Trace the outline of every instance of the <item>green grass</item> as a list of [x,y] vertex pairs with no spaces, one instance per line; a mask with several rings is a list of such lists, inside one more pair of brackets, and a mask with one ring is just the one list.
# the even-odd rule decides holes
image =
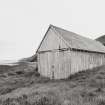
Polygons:
[[48,78],[42,77],[37,73],[34,69],[29,71],[28,70],[24,71],[24,69],[21,73],[20,69],[17,74],[17,70],[14,72],[10,72],[2,74],[0,78],[0,105],[105,105],[105,66],[101,66],[103,67],[98,67],[91,70],[83,71],[70,76],[68,79],[64,80],[49,80]]
[[0,65],[0,95],[3,95],[9,93],[18,88],[26,87],[30,86],[35,83],[44,82],[45,82],[50,79],[42,77],[41,77],[39,73],[37,71],[37,67],[36,69],[35,63],[21,62],[20,62],[16,65],[11,66],[7,65]]

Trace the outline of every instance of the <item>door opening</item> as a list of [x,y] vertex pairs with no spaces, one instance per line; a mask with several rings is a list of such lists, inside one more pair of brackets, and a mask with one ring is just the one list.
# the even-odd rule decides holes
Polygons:
[[54,65],[52,65],[52,79],[56,78],[54,76]]

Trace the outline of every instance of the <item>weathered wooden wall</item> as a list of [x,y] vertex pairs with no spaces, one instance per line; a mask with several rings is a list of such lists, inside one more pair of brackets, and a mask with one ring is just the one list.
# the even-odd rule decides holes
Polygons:
[[[38,56],[38,69],[40,74],[44,76],[57,79],[66,78],[72,74],[73,74],[79,71],[90,69],[94,67],[100,66],[105,64],[105,58],[104,54],[93,52],[92,52],[86,51],[88,52],[82,50],[82,51],[76,49],[74,50],[72,49],[73,45],[75,48],[74,43],[77,47],[79,45],[74,42],[73,43],[73,39],[69,40],[69,45],[67,39],[66,38],[66,42],[56,31],[53,30],[55,29],[50,28],[46,34],[42,42],[39,47],[37,52]],[[69,50],[63,50],[65,51],[58,50],[64,48],[66,49],[69,48]]]
[[59,47],[62,48],[67,48],[67,46],[62,38],[55,34],[53,30],[51,28],[47,33],[46,37],[44,38],[43,42],[40,47],[39,46],[38,52],[42,51],[46,51],[50,50],[59,49]]
[[95,53],[85,52],[71,51],[71,60],[72,58],[71,62],[72,61],[71,65],[72,63],[71,70],[72,68],[72,73],[74,73],[80,71],[89,69],[100,66],[105,64],[105,55],[103,54]]
[[65,51],[54,51],[42,53],[38,54],[38,58],[39,64],[38,63],[39,69],[40,74],[44,75],[44,76],[52,78],[54,77],[56,79],[66,78],[72,74],[73,74],[80,71],[89,69],[100,66],[105,64],[105,58],[104,54],[94,53],[85,52],[81,51],[72,51],[69,50]]

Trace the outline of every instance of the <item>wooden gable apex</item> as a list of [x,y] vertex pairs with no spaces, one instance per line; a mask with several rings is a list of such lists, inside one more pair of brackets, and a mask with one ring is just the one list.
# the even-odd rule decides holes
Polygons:
[[[63,48],[69,48],[70,47],[68,43],[68,42],[65,41],[61,35],[59,35],[59,34],[55,29],[53,25],[49,25],[49,27],[42,40],[38,48],[36,53],[41,52],[39,51],[44,51],[57,50],[60,48],[58,47]],[[45,42],[46,44],[42,49],[42,47],[44,44]],[[46,47],[48,47],[49,46],[48,50]],[[50,37],[50,38],[47,37],[51,36]],[[49,39],[48,40],[48,41],[45,40]],[[52,42],[53,42],[53,43],[52,44]]]
[[[59,49],[58,45],[59,46],[61,46],[61,48],[69,48],[74,50],[83,51],[97,53],[104,53],[105,55],[105,46],[103,46],[100,42],[87,38],[72,32],[66,30],[52,25],[50,25],[46,33],[39,46],[37,50],[37,53],[41,51],[46,51],[50,50]],[[49,35],[50,37],[48,40]],[[45,40],[48,39],[47,41]]]

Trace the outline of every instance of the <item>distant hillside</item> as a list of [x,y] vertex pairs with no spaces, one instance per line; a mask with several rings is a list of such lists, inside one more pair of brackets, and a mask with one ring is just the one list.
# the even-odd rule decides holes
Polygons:
[[96,40],[100,42],[104,45],[105,45],[105,35],[102,36],[97,38]]
[[17,60],[0,60],[0,65],[13,65],[19,61]]
[[37,61],[37,57],[36,54],[34,55],[33,56],[21,59],[20,61],[32,62],[36,62]]
[[7,64],[0,65],[0,74],[10,72],[23,71],[28,71],[26,72],[31,71],[37,69],[37,63],[35,62],[28,62],[24,61],[26,62],[22,61],[20,62],[19,62]]

